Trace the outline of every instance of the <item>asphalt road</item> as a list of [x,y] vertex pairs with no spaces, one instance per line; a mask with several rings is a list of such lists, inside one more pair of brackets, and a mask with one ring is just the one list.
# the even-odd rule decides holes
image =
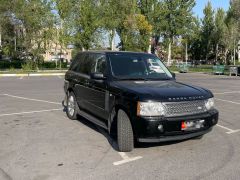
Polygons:
[[239,179],[240,173],[240,77],[215,76],[200,74],[189,74],[177,74],[177,80],[188,83],[205,87],[213,91],[216,99],[216,105],[220,112],[220,117],[219,124],[214,127],[213,131],[206,135],[201,139],[170,143],[146,144],[141,144],[129,153],[120,153],[116,151],[116,143],[108,136],[107,132],[102,129],[83,119],[76,121],[72,121],[68,119],[63,111],[61,104],[64,95],[63,90],[63,77],[58,76],[52,77],[22,77],[0,78],[0,180],[71,180],[94,179],[134,179],[138,180],[145,179],[217,179],[221,180],[232,179]]

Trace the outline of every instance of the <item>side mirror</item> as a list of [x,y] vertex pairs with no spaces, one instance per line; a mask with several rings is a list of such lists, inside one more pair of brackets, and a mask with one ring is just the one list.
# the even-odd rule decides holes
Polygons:
[[173,78],[176,79],[176,74],[173,72],[171,72]]
[[101,73],[91,73],[90,78],[96,80],[103,80],[107,78]]

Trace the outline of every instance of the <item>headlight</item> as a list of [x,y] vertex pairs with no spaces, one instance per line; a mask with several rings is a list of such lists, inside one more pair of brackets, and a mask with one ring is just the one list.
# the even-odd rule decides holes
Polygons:
[[165,114],[164,108],[162,104],[163,103],[157,102],[138,102],[137,107],[137,115],[140,116],[161,116]]
[[214,98],[209,98],[209,99],[205,101],[205,105],[207,110],[213,109],[214,107]]

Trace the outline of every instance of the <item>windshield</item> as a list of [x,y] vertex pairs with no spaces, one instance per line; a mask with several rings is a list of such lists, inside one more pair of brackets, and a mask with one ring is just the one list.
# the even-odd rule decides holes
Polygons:
[[161,60],[156,57],[152,55],[136,54],[110,54],[109,57],[110,60],[112,73],[114,77],[120,79],[124,79],[155,80],[168,80],[173,78],[171,73],[169,71],[161,61]]

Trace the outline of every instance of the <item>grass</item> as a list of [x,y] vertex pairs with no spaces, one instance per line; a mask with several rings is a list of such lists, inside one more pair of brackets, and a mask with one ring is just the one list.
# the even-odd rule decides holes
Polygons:
[[[188,72],[196,72],[209,73],[213,73],[213,69],[212,67],[214,66],[210,65],[200,65],[196,67],[189,67]],[[172,71],[177,71],[179,72],[180,70],[181,69],[175,66],[172,66],[168,68]],[[224,71],[226,72],[229,71],[228,68]]]

